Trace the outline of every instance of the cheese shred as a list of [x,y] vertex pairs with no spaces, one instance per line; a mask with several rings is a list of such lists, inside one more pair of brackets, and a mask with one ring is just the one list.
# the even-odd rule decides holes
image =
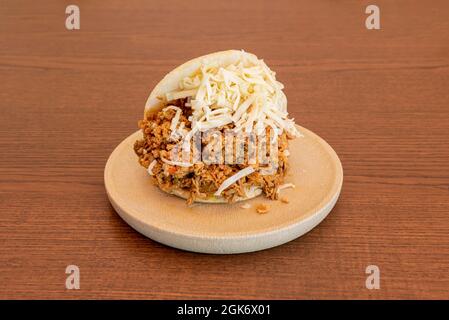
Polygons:
[[255,171],[253,167],[249,166],[241,170],[224,181],[220,186],[215,194],[215,196],[219,196],[226,189],[234,183],[238,181],[240,179],[248,175],[249,175]]
[[152,171],[152,170],[157,163],[157,160],[153,160],[148,167],[147,171],[152,177],[154,174]]

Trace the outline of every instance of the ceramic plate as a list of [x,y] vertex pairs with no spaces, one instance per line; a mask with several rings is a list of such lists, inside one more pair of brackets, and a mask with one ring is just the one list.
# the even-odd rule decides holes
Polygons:
[[[187,207],[185,200],[163,192],[153,185],[147,171],[139,165],[133,149],[134,142],[142,137],[142,133],[138,131],[122,141],[109,157],[104,172],[106,190],[113,207],[124,220],[137,231],[156,241],[172,247],[195,252],[221,254],[243,253],[265,249],[280,245],[303,235],[319,224],[333,208],[339,196],[343,180],[342,166],[336,153],[323,139],[305,128],[297,126],[303,136],[290,141],[290,169],[285,182],[292,182],[297,188],[281,190],[281,196],[288,199],[289,203],[269,200],[261,196],[245,201],[232,204],[195,204]],[[268,213],[258,214],[254,208],[261,203],[267,204],[270,209]],[[252,206],[248,209],[240,208],[245,202]]]

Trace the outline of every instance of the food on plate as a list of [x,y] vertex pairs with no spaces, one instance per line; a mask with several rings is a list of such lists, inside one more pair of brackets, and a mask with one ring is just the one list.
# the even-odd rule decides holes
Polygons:
[[138,123],[144,137],[135,142],[134,149],[139,158],[139,163],[145,167],[157,186],[164,191],[185,198],[189,204],[196,202],[214,203],[219,202],[232,202],[250,199],[262,194],[271,199],[278,199],[280,189],[293,186],[283,182],[288,168],[288,140],[300,136],[293,119],[288,116],[287,107],[287,99],[283,91],[283,85],[276,80],[274,72],[269,69],[265,62],[254,55],[243,51],[230,50],[210,54],[188,61],[167,74],[156,86],[151,93],[146,103],[143,120]]
[[280,200],[283,204],[284,203],[288,204],[289,203],[289,199],[286,197],[281,197]]
[[259,204],[256,208],[256,212],[262,214],[264,214],[268,212],[270,207],[265,204]]

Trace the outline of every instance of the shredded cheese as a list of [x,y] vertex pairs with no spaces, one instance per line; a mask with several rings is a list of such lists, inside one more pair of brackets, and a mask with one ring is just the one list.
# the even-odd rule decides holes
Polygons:
[[152,170],[157,163],[157,160],[153,160],[148,167],[147,171],[152,177],[154,174],[152,171]]
[[188,90],[176,92],[171,92],[166,94],[166,97],[167,101],[170,101],[184,98],[191,97],[195,95],[197,91],[198,90],[194,89],[192,90]]
[[[295,137],[299,135],[293,120],[288,118],[287,107],[287,99],[283,91],[284,85],[277,81],[274,72],[270,70],[263,60],[258,59],[251,55],[242,52],[240,60],[233,64],[222,66],[212,63],[204,63],[196,72],[180,81],[178,91],[173,91],[166,94],[167,101],[187,97],[193,112],[191,121],[197,123],[192,127],[192,131],[204,131],[233,123],[237,132],[241,130],[251,132],[255,129],[257,134],[262,133],[266,126],[272,127],[277,135],[281,135],[284,130]],[[193,136],[194,132],[186,137]]]
[[226,189],[234,183],[238,181],[240,179],[254,172],[255,171],[253,167],[252,166],[248,166],[225,180],[220,186],[215,194],[217,196],[218,196]]
[[277,192],[278,194],[281,190],[289,188],[295,188],[295,185],[291,183],[285,183],[287,184],[280,185],[278,188]]
[[169,165],[185,167],[189,167],[193,165],[192,163],[182,162],[173,161],[166,159],[162,157],[161,156],[161,160],[165,163],[169,164]]

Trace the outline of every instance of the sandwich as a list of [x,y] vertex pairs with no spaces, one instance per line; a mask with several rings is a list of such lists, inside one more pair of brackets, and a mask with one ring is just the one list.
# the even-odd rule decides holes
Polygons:
[[135,142],[134,149],[140,163],[148,172],[155,184],[163,191],[186,199],[188,204],[195,202],[212,203],[226,203],[247,200],[262,194],[271,199],[277,199],[280,189],[286,185],[284,180],[288,169],[288,158],[289,154],[288,141],[300,135],[293,119],[288,116],[287,107],[287,99],[283,91],[284,86],[276,80],[276,76],[263,61],[252,54],[237,50],[229,50],[210,54],[193,59],[172,70],[153,89],[146,102],[143,119],[138,122],[143,136]]

